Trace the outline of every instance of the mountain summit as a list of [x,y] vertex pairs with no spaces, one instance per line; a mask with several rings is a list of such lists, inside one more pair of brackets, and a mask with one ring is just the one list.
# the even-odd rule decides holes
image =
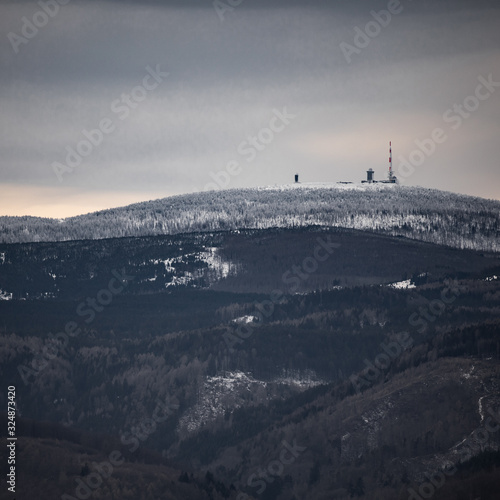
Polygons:
[[170,197],[92,213],[65,219],[51,219],[31,217],[0,217],[0,241],[5,243],[94,239],[250,229],[301,227],[314,225],[376,231],[395,236],[401,236],[454,247],[490,251],[500,250],[498,241],[500,202],[425,188],[382,184],[331,184],[325,183],[299,184],[204,192]]

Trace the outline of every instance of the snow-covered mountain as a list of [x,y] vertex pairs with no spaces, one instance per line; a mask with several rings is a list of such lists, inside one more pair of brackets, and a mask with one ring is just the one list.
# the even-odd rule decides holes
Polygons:
[[500,251],[500,202],[424,188],[382,184],[325,184],[295,184],[270,187],[203,192],[165,198],[63,219],[47,219],[31,217],[0,217],[0,241],[5,243],[108,238],[225,230],[236,230],[244,228],[293,227],[315,225],[370,230],[456,247],[492,251]]

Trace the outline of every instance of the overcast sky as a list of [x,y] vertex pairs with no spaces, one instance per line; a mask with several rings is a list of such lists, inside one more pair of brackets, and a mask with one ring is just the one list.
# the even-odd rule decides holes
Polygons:
[[[361,181],[371,166],[377,180],[387,176],[389,140],[393,143],[394,167],[402,183],[500,199],[500,6],[498,1],[397,0],[385,1],[296,1],[220,0],[215,8],[213,1],[107,1],[77,0],[17,1],[0,3],[0,215],[28,215],[62,217],[172,195],[220,187],[228,188],[290,183],[297,172],[303,182]],[[417,140],[426,152],[418,153]]]

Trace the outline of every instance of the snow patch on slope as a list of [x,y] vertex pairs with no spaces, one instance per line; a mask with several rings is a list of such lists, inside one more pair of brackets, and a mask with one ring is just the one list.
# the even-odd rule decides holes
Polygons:
[[[219,281],[228,277],[237,275],[241,270],[241,265],[225,259],[219,253],[217,247],[207,247],[202,252],[188,253],[164,259],[152,259],[142,265],[158,265],[163,264],[166,273],[172,276],[165,283],[165,288],[180,286],[197,286],[195,282],[203,278],[208,282],[208,287]],[[158,272],[155,272],[154,276],[142,280],[142,282],[146,281],[150,282],[159,280]],[[191,270],[184,269],[189,265]]]
[[273,383],[282,384],[290,386],[294,386],[302,388],[307,389],[321,385],[327,384],[329,382],[322,380],[318,379],[316,373],[312,370],[306,370],[302,371],[296,370],[283,370],[282,374],[280,377],[273,379]]
[[207,264],[209,270],[219,279],[223,279],[236,274],[241,270],[241,266],[221,257],[216,247],[209,247],[199,254],[199,259]]
[[478,411],[481,418],[480,422],[482,423],[483,422],[485,417],[483,408],[482,404],[482,400],[483,400],[485,396],[481,396],[478,401]]
[[0,290],[0,300],[12,300],[14,294],[6,292],[2,290]]
[[242,406],[244,402],[244,394],[248,395],[255,391],[259,386],[265,388],[266,382],[255,380],[251,375],[240,372],[227,372],[223,375],[211,377],[207,377],[200,390],[197,403],[184,414],[179,421],[178,431],[182,433],[184,432],[191,433],[197,431],[203,424],[217,420],[217,418],[224,416],[225,412],[229,410],[233,410]]
[[396,289],[411,289],[416,288],[416,284],[412,283],[411,279],[407,279],[409,280],[405,280],[398,282],[393,283],[388,285],[390,287]]
[[232,320],[232,322],[239,324],[247,324],[258,321],[258,317],[251,315],[247,315]]
[[269,401],[275,397],[272,393],[281,385],[285,385],[299,391],[327,382],[318,380],[314,371],[308,370],[303,372],[295,371],[283,372],[283,375],[269,382],[256,379],[249,373],[244,373],[239,371],[229,372],[211,377],[206,377],[200,388],[197,403],[192,407],[180,418],[177,431],[185,435],[198,431],[203,425],[224,417],[225,414],[243,406],[255,403],[260,404]]

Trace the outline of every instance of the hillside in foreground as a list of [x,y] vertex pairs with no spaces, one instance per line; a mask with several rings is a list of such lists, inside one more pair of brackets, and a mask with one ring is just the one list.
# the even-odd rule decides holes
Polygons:
[[376,231],[454,247],[490,251],[500,251],[499,237],[500,202],[423,188],[388,185],[297,184],[262,188],[226,190],[189,194],[140,203],[65,219],[46,219],[31,217],[0,217],[0,242],[8,243],[112,238],[247,229],[264,229],[274,227],[300,227],[314,225]]
[[[500,351],[499,332],[500,289],[498,276],[476,277],[473,272],[467,279],[426,283],[407,289],[375,286],[288,295],[258,322],[248,323],[250,330],[240,330],[234,319],[262,311],[270,295],[254,296],[198,290],[116,297],[89,325],[78,319],[76,300],[13,300],[0,302],[0,374],[16,387],[19,445],[19,484],[23,499],[43,483],[37,498],[60,498],[61,492],[73,496],[79,480],[89,481],[84,469],[87,462],[92,475],[114,450],[119,450],[127,460],[102,481],[91,498],[193,499],[210,498],[288,500],[295,498],[395,500],[409,498],[409,490],[428,492],[430,478],[439,480],[448,463],[454,466],[433,499],[494,499],[500,483],[499,424]],[[52,332],[60,332],[67,321],[77,321],[83,330],[76,337],[51,341]],[[200,308],[216,314],[215,325],[199,315]],[[6,393],[0,390],[0,405],[7,407]],[[297,453],[283,452],[283,441]],[[6,447],[0,457],[6,464]],[[22,427],[23,418],[32,424]]]
[[[499,274],[500,254],[494,253],[462,250],[420,241],[343,228],[302,227],[286,229],[246,230],[226,232],[208,232],[174,235],[77,241],[12,244],[0,244],[0,300],[75,299],[91,296],[100,288],[107,288],[112,269],[125,269],[130,281],[126,289],[126,295],[147,295],[178,290],[198,290],[240,293],[270,293],[277,288],[289,294],[367,285],[414,286],[414,281],[422,283],[463,276],[465,271],[483,276]],[[44,302],[42,320],[51,306]],[[311,259],[317,251],[320,262]]]

